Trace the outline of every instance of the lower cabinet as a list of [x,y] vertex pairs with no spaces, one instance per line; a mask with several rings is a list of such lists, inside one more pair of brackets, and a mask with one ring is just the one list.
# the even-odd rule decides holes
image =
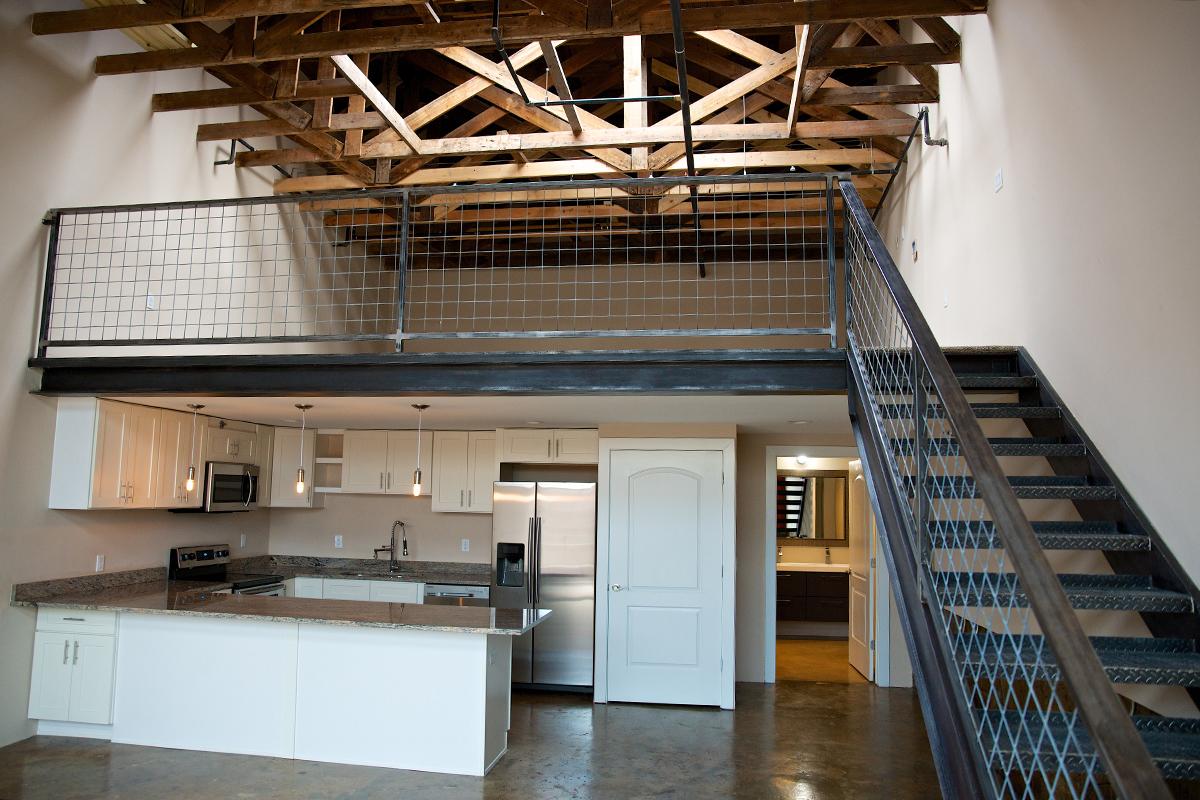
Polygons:
[[822,622],[847,622],[849,618],[848,575],[837,573],[782,572],[777,572],[777,586],[776,599],[778,620]]
[[[102,724],[112,723],[112,700],[116,644],[115,627],[116,615],[112,612],[66,612],[50,610],[39,613],[35,644],[28,714],[33,719]],[[111,632],[95,633],[97,629]]]
[[399,603],[423,603],[424,584],[417,582],[382,580],[324,578],[314,577],[297,577],[285,581],[288,596],[295,597],[349,600],[360,600]]

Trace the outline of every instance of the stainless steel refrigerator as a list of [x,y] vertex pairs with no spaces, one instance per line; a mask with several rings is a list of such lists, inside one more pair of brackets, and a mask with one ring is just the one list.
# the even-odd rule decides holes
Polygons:
[[548,608],[554,612],[546,621],[513,642],[512,683],[565,687],[590,687],[593,683],[593,656],[596,522],[596,484],[559,482],[496,482],[493,495],[493,572],[490,593],[491,605],[500,608]]

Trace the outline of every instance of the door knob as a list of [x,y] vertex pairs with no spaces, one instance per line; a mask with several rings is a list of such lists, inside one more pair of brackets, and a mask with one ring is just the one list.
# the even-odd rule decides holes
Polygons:
[[617,592],[622,591],[623,587],[618,584],[614,584],[610,586],[611,591]]

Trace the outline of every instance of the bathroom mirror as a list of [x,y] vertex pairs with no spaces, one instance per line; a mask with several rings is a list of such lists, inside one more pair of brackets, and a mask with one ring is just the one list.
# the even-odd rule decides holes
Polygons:
[[848,473],[844,471],[812,470],[781,470],[777,471],[776,512],[777,539],[781,545],[796,546],[848,546]]

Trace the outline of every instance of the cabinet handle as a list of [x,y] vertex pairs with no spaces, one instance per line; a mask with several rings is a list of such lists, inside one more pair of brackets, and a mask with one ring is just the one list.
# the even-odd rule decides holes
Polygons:
[[555,458],[559,458],[561,454],[561,440],[555,438]]
[[63,663],[64,665],[68,663],[68,655],[70,643],[68,640],[64,640],[64,646]]
[[387,484],[386,488],[390,490],[392,483],[392,473],[389,471],[387,474]]
[[85,622],[84,618],[67,617],[63,617],[63,621],[81,622]]
[[549,458],[551,454],[551,445],[549,440],[547,440],[547,458]]
[[72,662],[73,665],[78,663],[78,656],[79,644],[77,640],[74,643],[74,647],[73,651]]
[[384,474],[381,470],[380,474],[380,489],[384,489]]
[[473,506],[473,490],[468,490],[468,500],[467,505],[469,507]]
[[463,507],[464,503],[464,499],[465,491],[460,489],[460,508]]

